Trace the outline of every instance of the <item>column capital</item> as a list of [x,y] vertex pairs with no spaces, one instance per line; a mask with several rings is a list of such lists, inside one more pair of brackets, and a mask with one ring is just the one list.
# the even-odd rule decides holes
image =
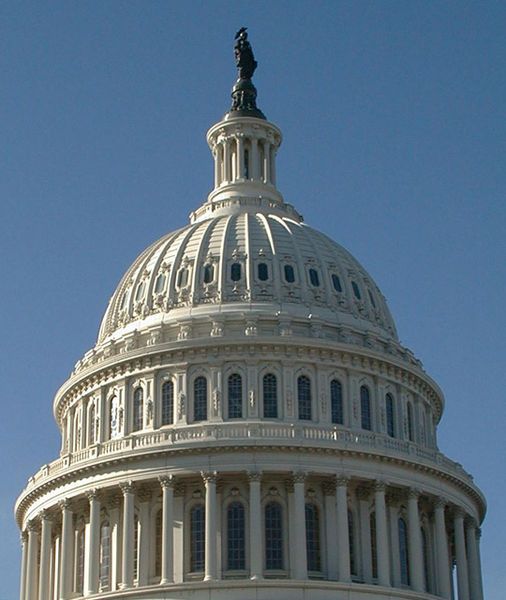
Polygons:
[[162,489],[169,488],[174,488],[175,486],[175,480],[173,476],[171,475],[164,475],[158,477],[158,480]]
[[66,510],[68,510],[72,511],[72,507],[73,508],[71,500],[67,498],[61,499],[58,503],[59,508],[63,511]]
[[19,538],[21,545],[25,544],[27,542],[28,538],[28,534],[26,530],[26,529],[22,531],[21,530]]
[[262,480],[262,472],[256,471],[248,471],[247,475],[250,483],[255,482],[261,482]]
[[477,522],[475,518],[469,515],[467,515],[464,520],[466,527],[477,529]]
[[390,490],[386,495],[386,501],[388,505],[393,506],[399,504],[402,498],[402,494],[398,491],[394,490]]
[[38,524],[36,519],[31,519],[27,524],[26,529],[28,532],[28,534],[33,533],[38,533],[39,529]]
[[49,523],[49,522],[53,523],[53,517],[47,509],[43,509],[39,514],[38,516],[40,520],[41,524],[44,521]]
[[478,540],[480,539],[482,535],[482,531],[480,527],[476,527],[476,536]]
[[463,518],[467,515],[466,514],[463,508],[459,506],[455,506],[453,509],[453,515],[454,519],[465,519]]
[[134,484],[130,481],[124,481],[119,483],[119,486],[124,496],[128,494],[133,494],[135,490]]
[[420,491],[418,488],[409,488],[407,492],[408,499],[415,499],[417,502],[418,500],[421,492]]
[[336,477],[336,486],[339,487],[347,487],[351,479],[348,475],[344,474],[338,474]]
[[385,493],[387,489],[387,483],[384,481],[379,479],[374,481],[374,491],[377,492],[381,492]]
[[292,479],[294,484],[298,484],[302,483],[302,485],[305,481],[308,474],[302,471],[299,471],[295,472],[295,470],[292,474]]
[[216,471],[212,472],[207,472],[201,471],[201,475],[203,480],[206,485],[212,483],[216,484],[217,478],[217,473]]
[[439,496],[435,499],[434,504],[435,508],[438,509],[445,509],[448,503],[446,499],[442,496]]
[[97,488],[93,488],[91,489],[86,491],[85,494],[91,504],[92,501],[96,501],[100,500],[100,490]]

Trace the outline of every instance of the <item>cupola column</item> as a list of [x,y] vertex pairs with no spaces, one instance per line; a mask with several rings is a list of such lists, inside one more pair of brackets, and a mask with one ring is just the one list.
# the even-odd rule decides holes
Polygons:
[[265,140],[263,144],[264,156],[263,154],[264,164],[263,170],[264,174],[264,182],[267,184],[271,183],[271,157],[270,159],[271,151],[271,145],[269,141]]
[[237,137],[236,167],[236,179],[242,180],[245,178],[244,159],[244,140],[243,136],[239,134]]
[[230,140],[227,137],[223,143],[223,178],[226,183],[231,182],[231,148],[230,144],[231,144]]
[[375,485],[375,507],[376,529],[376,550],[378,569],[378,584],[384,586],[390,586],[390,567],[388,543],[387,518],[386,512],[385,493],[386,486],[383,482],[377,481]]
[[423,557],[422,550],[422,545],[420,529],[420,522],[418,504],[419,492],[414,489],[410,489],[408,495],[408,527],[409,569],[412,588],[416,591],[424,591]]
[[41,515],[41,548],[40,557],[39,580],[39,600],[49,600],[51,569],[51,552],[52,530],[52,522],[47,512],[43,511]]
[[250,576],[252,580],[257,580],[262,578],[262,536],[261,513],[261,474],[256,472],[248,473],[249,483],[250,524]]
[[457,508],[454,514],[454,524],[455,546],[457,573],[458,599],[461,600],[470,600],[469,595],[469,590],[468,569],[465,544],[464,530],[464,526],[463,522],[464,518],[464,510]]
[[258,145],[258,139],[255,137],[251,137],[250,140],[251,148],[251,152],[249,157],[250,163],[250,168],[249,179],[258,180],[260,176],[259,173]]
[[481,587],[479,562],[478,555],[476,529],[476,524],[474,519],[469,518],[465,523],[466,544],[468,556],[469,584],[470,588],[470,594],[471,600],[483,600],[483,596]]
[[27,527],[28,533],[28,548],[27,569],[26,600],[37,600],[38,565],[37,562],[39,547],[39,535],[35,522],[30,522]]
[[337,538],[338,542],[337,546],[338,574],[339,580],[343,582],[347,582],[351,581],[350,564],[349,539],[348,506],[347,495],[348,478],[342,476],[337,478],[336,493],[337,517]]
[[59,587],[60,593],[60,600],[68,600],[71,594],[72,582],[72,568],[74,560],[74,537],[73,514],[69,501],[65,499],[60,502],[60,506],[62,511],[61,553],[60,570],[60,583]]
[[134,540],[134,489],[131,482],[122,482],[120,486],[123,496],[123,501],[122,554],[122,582],[120,587],[123,589],[133,587]]
[[217,547],[216,540],[217,526],[216,493],[216,473],[203,473],[202,476],[204,480],[206,489],[205,506],[205,572],[204,581],[214,580],[217,579]]
[[371,541],[370,515],[369,510],[369,506],[370,490],[366,487],[359,487],[357,490],[357,495],[359,507],[360,529],[360,539],[362,571],[362,577],[366,583],[372,583],[372,564]]
[[436,545],[438,594],[444,598],[451,599],[451,584],[449,564],[448,540],[445,522],[445,508],[446,504],[444,498],[437,498],[435,505],[435,529]]
[[148,584],[149,574],[149,553],[149,528],[150,530],[149,515],[151,493],[149,489],[144,488],[139,490],[137,495],[139,502],[139,525],[140,529],[139,536],[138,567],[138,586],[144,586]]
[[21,542],[22,550],[22,558],[20,578],[20,600],[26,600],[26,589],[27,569],[28,547],[28,536],[26,531],[22,531],[20,538]]
[[172,476],[159,477],[160,484],[162,488],[162,546],[161,569],[161,584],[167,584],[173,582],[174,577],[173,572],[173,507],[174,485]]
[[306,547],[307,549],[306,534],[305,501],[305,473],[295,473],[293,477],[294,497],[294,508],[293,521],[291,530],[295,533],[294,546],[294,551],[293,578],[302,580],[307,578],[307,558]]
[[89,505],[89,512],[90,516],[89,523],[89,538],[88,551],[86,559],[87,581],[87,589],[84,595],[90,595],[98,592],[99,576],[98,569],[99,563],[100,541],[100,502],[97,490],[92,488],[87,494]]

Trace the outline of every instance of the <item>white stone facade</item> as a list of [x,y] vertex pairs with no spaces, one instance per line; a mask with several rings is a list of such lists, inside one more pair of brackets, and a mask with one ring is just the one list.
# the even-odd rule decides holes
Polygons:
[[215,160],[215,187],[204,205],[192,213],[189,225],[159,240],[139,256],[120,283],[106,310],[96,346],[85,355],[55,397],[54,413],[62,435],[61,456],[30,478],[15,507],[22,536],[21,600],[67,600],[80,596],[117,599],[279,599],[350,600],[454,598],[460,600],[483,600],[479,548],[479,526],[485,513],[485,500],[468,473],[437,450],[437,428],[444,406],[443,394],[411,352],[400,345],[385,299],[366,271],[345,249],[304,224],[296,209],[285,203],[275,185],[275,156],[282,139],[278,127],[257,117],[227,117],[208,131],[208,141]]

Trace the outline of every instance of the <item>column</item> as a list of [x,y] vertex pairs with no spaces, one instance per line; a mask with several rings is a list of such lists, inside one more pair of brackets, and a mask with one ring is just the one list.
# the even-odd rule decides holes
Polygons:
[[471,600],[483,600],[481,585],[480,568],[478,556],[476,528],[476,522],[470,517],[465,523],[466,544],[468,557],[468,566],[469,576],[470,596]]
[[265,183],[271,183],[270,163],[270,159],[271,145],[266,139],[264,142],[264,179]]
[[270,157],[270,177],[272,185],[276,186],[276,161],[275,163],[276,155],[276,150],[274,146],[271,146]]
[[447,599],[451,599],[451,576],[449,566],[448,540],[445,521],[445,509],[446,503],[443,498],[437,498],[435,505],[435,532],[437,571],[437,587],[438,595]]
[[476,527],[476,549],[477,563],[479,582],[479,587],[481,595],[481,598],[483,598],[483,590],[482,573],[481,564],[480,547],[481,529],[478,527]]
[[74,538],[73,515],[69,501],[65,499],[60,502],[60,506],[62,511],[62,520],[60,573],[60,580],[59,591],[61,600],[68,600],[71,594],[72,588],[72,572],[74,556]]
[[28,546],[27,569],[26,592],[26,600],[37,600],[38,568],[39,534],[35,522],[29,522],[27,527],[28,533]]
[[75,408],[69,408],[67,414],[67,443],[66,452],[69,453],[73,452],[73,447],[74,443],[73,439],[74,433],[74,418],[73,420]]
[[138,586],[144,586],[148,584],[150,563],[149,558],[150,519],[149,519],[151,492],[147,489],[140,489],[137,495],[140,503],[139,510],[139,526],[140,530],[139,539],[138,566]]
[[172,476],[163,476],[158,479],[162,488],[162,545],[161,568],[161,584],[165,584],[172,583],[174,578],[173,559],[173,524],[174,518],[173,513],[174,509],[173,505],[174,485]]
[[204,580],[207,581],[217,579],[216,556],[217,552],[216,541],[216,473],[202,473],[206,488],[205,509],[205,573]]
[[49,596],[51,571],[50,566],[51,566],[52,526],[52,522],[47,512],[43,511],[41,514],[41,548],[40,557],[39,580],[39,600],[50,600]]
[[52,577],[52,599],[56,599],[59,598],[59,583],[60,579],[59,575],[60,555],[60,536],[57,535],[54,540],[53,568]]
[[385,495],[385,491],[386,487],[384,482],[378,481],[375,484],[375,507],[376,529],[376,552],[377,558],[378,580],[379,585],[388,587],[391,585],[390,580],[390,567],[388,541],[387,521]]
[[217,188],[220,184],[221,165],[220,162],[221,148],[220,144],[215,145],[214,154],[215,165],[214,174],[214,187]]
[[293,515],[289,518],[293,518],[295,538],[293,542],[296,551],[294,557],[295,559],[293,567],[293,578],[301,580],[307,579],[307,553],[305,507],[305,473],[296,473],[293,475],[294,495],[294,508]]
[[250,179],[255,180],[259,180],[259,159],[258,142],[257,138],[252,137],[250,140],[251,145],[250,168]]
[[173,558],[174,570],[173,577],[175,583],[182,583],[184,579],[184,550],[185,526],[184,511],[185,485],[178,482],[174,487],[174,501],[173,505],[174,527],[173,534],[174,538],[173,551]]
[[120,561],[121,555],[120,532],[120,508],[122,501],[121,496],[115,494],[110,501],[110,511],[109,518],[110,524],[111,548],[110,553],[111,559],[110,590],[113,591],[117,589],[121,579],[121,565]]
[[262,559],[263,555],[262,532],[261,505],[261,474],[256,472],[252,472],[248,474],[249,480],[249,497],[250,519],[250,579],[257,580],[262,578]]
[[337,478],[336,495],[337,519],[337,538],[338,542],[337,547],[338,576],[340,581],[347,582],[351,581],[350,564],[349,541],[348,507],[347,498],[347,494],[348,478],[342,476]]
[[458,507],[454,514],[454,524],[455,546],[457,573],[458,599],[461,600],[470,600],[469,591],[468,569],[465,544],[464,531],[464,526],[463,522],[464,518],[464,511]]
[[89,537],[88,554],[85,558],[87,575],[86,579],[87,585],[84,595],[90,595],[98,592],[99,586],[99,565],[100,543],[100,502],[97,490],[93,489],[87,492],[87,496],[89,503]]
[[237,168],[236,166],[237,179],[244,179],[244,140],[242,136],[238,134],[237,141],[237,151],[236,160]]
[[134,489],[131,482],[122,482],[120,486],[123,496],[122,552],[122,569],[121,567],[122,576],[120,588],[125,589],[133,586],[134,548]]
[[27,575],[28,541],[28,535],[26,531],[22,531],[20,537],[21,544],[22,548],[22,557],[20,579],[20,600],[26,600],[26,579]]
[[359,487],[357,490],[357,496],[359,503],[359,508],[361,552],[362,574],[363,580],[367,583],[372,583],[372,563],[371,540],[369,501],[369,497],[370,493],[368,488],[364,487]]
[[400,499],[399,494],[390,492],[387,498],[390,526],[391,558],[391,569],[392,583],[393,587],[400,587],[401,584],[399,553],[399,538],[398,521],[399,517],[398,510],[398,506]]
[[338,563],[336,549],[336,532],[337,528],[336,515],[336,484],[335,480],[324,482],[323,486],[325,511],[326,545],[327,567],[327,579],[334,581],[338,580]]
[[424,591],[424,586],[423,559],[418,502],[419,495],[418,490],[410,489],[408,496],[408,541],[409,567],[411,586],[415,591]]
[[230,150],[231,152],[230,144],[230,140],[227,138],[223,144],[224,150],[224,179],[227,183],[231,181],[230,156]]

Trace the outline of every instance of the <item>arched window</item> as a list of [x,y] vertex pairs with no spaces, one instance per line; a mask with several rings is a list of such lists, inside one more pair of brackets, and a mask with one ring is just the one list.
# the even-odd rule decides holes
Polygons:
[[360,289],[358,285],[355,281],[352,281],[352,288],[355,296],[357,300],[361,300],[361,294]]
[[309,572],[317,572],[321,571],[320,535],[320,528],[318,507],[314,504],[310,503],[306,503],[305,508],[306,536],[307,568]]
[[141,300],[144,294],[145,284],[145,282],[141,282],[137,287],[137,288],[135,296],[135,301],[137,302]]
[[155,525],[155,577],[161,577],[162,550],[162,524],[163,514],[162,509],[159,509],[156,514]]
[[370,289],[369,291],[368,289],[368,294],[373,308],[376,308],[376,304],[374,296]]
[[273,501],[266,504],[265,509],[265,566],[266,570],[283,570],[283,537],[282,506],[277,502]]
[[398,519],[399,548],[399,558],[401,581],[402,585],[409,585],[410,583],[408,548],[408,535],[406,522],[402,517]]
[[204,267],[204,283],[208,284],[212,282],[214,279],[214,266],[211,264],[206,264]]
[[88,432],[89,444],[92,445],[96,442],[96,411],[94,402],[93,401],[89,409],[88,418]]
[[374,512],[370,514],[369,524],[370,526],[371,554],[372,566],[372,574],[373,578],[377,578],[378,576],[377,547],[376,526],[376,518]]
[[85,551],[85,534],[84,527],[78,531],[77,538],[77,544],[76,551],[77,549],[76,564],[76,580],[75,584],[77,593],[82,594],[84,585],[84,573]]
[[310,380],[307,376],[303,375],[298,377],[297,383],[298,401],[298,418],[301,420],[311,420],[312,418],[311,384]]
[[391,437],[395,437],[395,422],[394,401],[393,396],[389,393],[387,393],[385,398],[386,410],[386,414],[387,434]]
[[240,263],[233,263],[231,266],[231,272],[230,270],[231,276],[231,280],[234,282],[238,282],[241,278],[241,271],[242,271]]
[[117,396],[113,395],[109,401],[109,435],[111,440],[120,436],[123,428],[123,412],[120,406],[119,400]]
[[331,276],[333,286],[336,292],[341,293],[342,293],[342,287],[339,276],[337,274],[333,273]]
[[352,511],[348,509],[348,524],[349,544],[350,566],[350,571],[352,575],[357,576],[357,567],[356,552],[355,541],[354,520]]
[[228,570],[244,570],[246,566],[245,563],[245,513],[243,504],[240,502],[232,502],[227,509],[227,566]]
[[320,285],[319,275],[317,270],[313,268],[309,268],[309,276],[311,285],[315,287],[319,287]]
[[266,263],[259,263],[258,266],[258,279],[261,281],[267,281],[269,277],[268,266]]
[[292,265],[284,265],[284,273],[285,281],[288,283],[294,283],[295,281],[295,274],[294,269]]
[[156,294],[158,294],[162,293],[163,289],[164,289],[165,285],[166,278],[164,274],[159,274],[156,279],[155,284],[155,288],[154,290]]
[[410,401],[409,403],[408,401],[407,408],[408,432],[408,439],[412,442],[414,442],[414,421],[413,406]]
[[190,514],[190,572],[200,572],[204,570],[205,556],[205,509],[203,504],[198,504],[191,509]]
[[278,418],[277,386],[277,377],[273,374],[266,374],[263,378],[263,414],[264,418]]
[[143,390],[141,387],[137,387],[134,392],[133,407],[133,416],[132,431],[140,431],[143,427]]
[[361,410],[361,425],[362,429],[368,430],[372,430],[371,421],[371,407],[369,387],[365,386],[361,386],[360,390]]
[[99,567],[100,590],[106,590],[110,589],[111,558],[111,547],[110,526],[109,521],[105,521],[101,524],[100,535],[100,544]]
[[162,386],[161,394],[162,398],[161,407],[161,425],[166,425],[173,424],[174,418],[174,386],[172,381],[166,381]]
[[344,422],[343,413],[343,409],[342,386],[339,380],[333,379],[330,384],[331,408],[331,415],[332,423],[342,425]]
[[207,380],[204,376],[200,376],[195,379],[194,384],[194,421],[202,421],[207,419]]
[[177,287],[181,288],[186,286],[188,282],[188,269],[186,268],[182,268],[178,271],[177,280]]
[[236,373],[229,376],[228,381],[228,418],[232,419],[235,418],[242,418],[242,377]]

